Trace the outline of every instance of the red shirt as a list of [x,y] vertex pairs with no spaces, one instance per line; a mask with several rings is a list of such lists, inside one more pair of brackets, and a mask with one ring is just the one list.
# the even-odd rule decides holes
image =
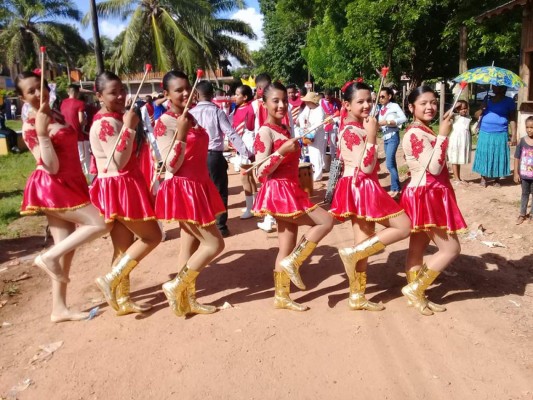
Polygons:
[[79,119],[79,112],[85,112],[85,105],[83,101],[73,98],[66,98],[61,104],[61,114],[64,116],[66,123],[73,127],[78,136],[78,141],[88,141],[89,137],[83,133],[81,125]]
[[250,131],[254,131],[255,117],[254,111],[251,102],[247,102],[249,103],[244,104],[237,108],[234,112],[232,126],[241,137],[244,133],[245,128]]

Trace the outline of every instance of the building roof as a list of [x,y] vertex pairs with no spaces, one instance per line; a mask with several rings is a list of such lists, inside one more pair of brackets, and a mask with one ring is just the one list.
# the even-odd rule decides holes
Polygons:
[[511,10],[515,8],[524,6],[528,3],[532,2],[533,0],[513,0],[508,2],[493,9],[487,11],[481,14],[476,17],[476,21],[480,22],[484,20],[489,19],[495,16],[500,15]]

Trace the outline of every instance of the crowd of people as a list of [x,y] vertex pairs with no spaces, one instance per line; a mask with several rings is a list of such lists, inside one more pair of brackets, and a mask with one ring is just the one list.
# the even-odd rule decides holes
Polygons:
[[[163,239],[162,221],[178,221],[181,229],[176,278],[161,285],[172,311],[178,316],[214,313],[216,307],[197,303],[195,282],[200,272],[224,250],[224,238],[231,234],[228,225],[228,163],[225,155],[228,145],[236,152],[235,165],[241,172],[246,205],[241,218],[264,217],[258,227],[271,232],[277,224],[278,251],[274,267],[274,307],[303,312],[307,307],[290,299],[290,283],[304,291],[306,287],[299,270],[320,242],[334,227],[334,220],[351,220],[354,246],[338,249],[349,281],[349,307],[354,310],[383,311],[384,305],[368,301],[365,295],[368,258],[393,243],[410,237],[405,267],[407,284],[401,289],[409,304],[426,316],[446,309],[428,300],[424,292],[445,268],[461,253],[457,234],[467,228],[457,204],[446,161],[447,156],[454,169],[455,182],[462,183],[459,166],[469,162],[470,146],[468,103],[459,101],[456,110],[445,115],[436,134],[430,126],[437,114],[437,94],[427,85],[414,89],[408,97],[408,109],[413,118],[401,140],[399,130],[408,120],[389,87],[379,91],[379,105],[372,99],[372,88],[362,81],[347,82],[342,91],[342,102],[328,89],[323,96],[310,91],[301,97],[295,85],[284,86],[265,73],[255,77],[256,91],[244,84],[236,89],[234,106],[229,109],[227,101],[216,104],[213,84],[200,80],[194,93],[187,75],[180,71],[166,72],[162,82],[163,93],[147,96],[141,104],[128,104],[125,89],[119,77],[107,70],[96,78],[95,89],[100,108],[88,114],[73,85],[59,112],[50,109],[46,82],[41,93],[41,76],[29,71],[16,78],[17,95],[30,106],[22,134],[38,165],[25,186],[22,214],[45,213],[55,244],[35,259],[35,264],[52,278],[52,322],[87,318],[87,313],[71,311],[65,302],[70,269],[75,248],[109,232],[114,248],[109,272],[95,280],[109,305],[120,315],[147,312],[152,306],[131,301],[129,275]],[[313,181],[322,180],[327,148],[343,165],[329,211],[312,202],[299,183],[299,164],[306,155],[313,166]],[[528,197],[533,187],[533,118],[527,121],[528,136],[517,146],[514,179],[523,184],[521,219],[525,221]],[[480,134],[488,135],[485,146],[504,146],[499,136],[505,121],[497,121],[490,112],[511,115],[512,107],[493,98],[482,111]],[[382,134],[391,184],[389,193],[379,184],[377,138],[379,129]],[[401,142],[411,178],[401,189],[395,155]],[[499,154],[494,171],[479,171],[485,177],[509,175],[509,158]],[[439,251],[424,257],[431,241]],[[483,149],[475,163],[493,155]],[[310,226],[298,240],[298,227]],[[376,222],[385,228],[376,233]]]

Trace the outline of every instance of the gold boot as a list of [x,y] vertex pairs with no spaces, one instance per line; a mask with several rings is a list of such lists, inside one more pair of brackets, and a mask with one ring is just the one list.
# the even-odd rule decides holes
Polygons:
[[433,311],[428,306],[428,302],[425,296],[425,290],[430,286],[440,273],[429,269],[425,265],[420,271],[417,277],[410,283],[402,288],[402,292],[416,309],[422,314],[428,316],[433,315]]
[[153,307],[149,304],[139,304],[132,301],[130,297],[130,279],[128,274],[120,282],[117,288],[116,294],[116,298],[118,306],[117,315],[119,316],[126,315],[132,313],[142,313],[150,310]]
[[379,252],[385,248],[385,246],[376,235],[374,235],[355,246],[339,249],[339,253],[349,279],[353,279],[357,262]]
[[113,309],[118,311],[119,307],[116,298],[116,291],[120,281],[132,271],[138,263],[137,261],[131,258],[128,254],[125,254],[120,257],[118,257],[114,263],[110,272],[103,276],[96,279],[95,282],[104,295],[107,302]]
[[368,301],[365,296],[366,284],[367,280],[367,276],[366,272],[355,272],[353,278],[349,278],[350,286],[349,307],[353,310],[383,311],[386,308],[381,304],[376,303]]
[[193,276],[193,280],[189,284],[186,291],[187,295],[188,304],[190,309],[190,312],[196,314],[211,314],[216,312],[216,307],[211,305],[207,305],[201,304],[196,301],[196,289],[195,285],[197,276],[198,276],[199,272],[195,271],[190,271],[191,275]]
[[290,291],[290,279],[287,273],[274,271],[275,294],[274,301],[274,307],[280,309],[288,309],[294,311],[304,311],[309,310],[307,306],[295,302],[289,297]]
[[162,285],[163,292],[167,298],[170,307],[175,314],[180,317],[185,315],[191,311],[187,297],[187,286],[194,280],[198,273],[189,269],[187,264],[178,274],[176,278]]
[[[446,311],[446,307],[443,306],[427,300],[427,296],[426,295],[427,306],[431,311],[436,312],[442,312]],[[415,280],[421,270],[410,270],[406,272],[406,274],[407,282],[410,283]],[[410,300],[408,300],[408,306],[412,306],[412,304]],[[424,263],[424,267],[422,269],[427,267]]]
[[307,288],[303,282],[299,273],[299,269],[305,260],[310,256],[312,252],[316,247],[317,243],[308,241],[303,235],[299,243],[290,255],[281,260],[280,265],[285,272],[286,272],[290,279],[296,286],[302,290],[304,290]]

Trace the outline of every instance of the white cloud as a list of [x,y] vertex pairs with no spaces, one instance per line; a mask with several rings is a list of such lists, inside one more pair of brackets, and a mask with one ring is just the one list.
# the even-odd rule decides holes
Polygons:
[[101,35],[106,36],[112,39],[113,39],[117,36],[124,30],[125,30],[126,26],[125,24],[120,24],[109,22],[106,20],[100,19],[99,23],[100,33]]
[[253,51],[260,49],[263,45],[264,36],[263,33],[263,15],[255,9],[251,7],[245,9],[239,10],[233,14],[230,18],[233,19],[243,21],[248,23],[252,28],[257,37],[255,40],[252,40],[238,36],[234,36],[237,38],[248,44],[250,50]]

